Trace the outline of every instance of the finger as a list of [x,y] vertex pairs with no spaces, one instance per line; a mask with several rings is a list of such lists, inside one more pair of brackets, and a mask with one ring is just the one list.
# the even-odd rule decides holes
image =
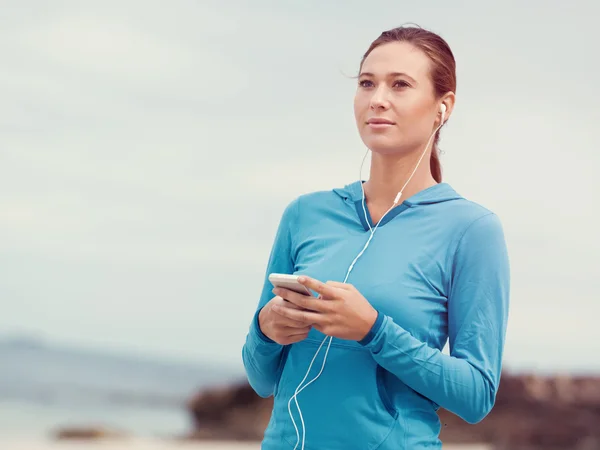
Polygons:
[[292,319],[278,312],[278,308],[296,310],[300,310],[300,308],[292,303],[291,302],[287,302],[280,298],[280,302],[273,303],[270,308],[271,312],[275,314],[274,320],[276,325],[280,326],[298,328],[302,328],[307,326],[307,323],[297,320]]
[[300,310],[289,308],[282,306],[277,305],[273,305],[273,311],[281,316],[307,324],[312,324],[319,323],[322,318],[322,314],[310,311]]
[[327,281],[326,285],[329,285],[335,288],[346,290],[353,290],[354,288],[354,286],[348,283],[344,283],[335,281]]
[[327,303],[314,297],[300,294],[293,291],[282,288],[276,288],[272,291],[277,295],[280,296],[299,308],[305,309],[318,312],[324,312],[328,311],[327,306],[330,306]]
[[310,331],[312,327],[308,326],[309,327],[305,326],[301,328],[292,328],[294,327],[285,328],[282,330],[282,334],[284,334],[289,337],[298,336],[306,336]]
[[285,345],[288,345],[296,343],[301,341],[307,338],[308,334],[309,333],[304,333],[306,334],[301,334],[284,337],[281,342]]
[[290,302],[278,295],[272,299],[276,300],[274,304],[277,304],[295,309],[301,309],[300,307],[291,302]]
[[309,325],[305,322],[300,321],[289,318],[280,314],[276,311],[274,311],[276,316],[274,319],[276,327],[288,328],[296,330],[301,330],[307,328],[311,329]]
[[300,328],[308,326],[313,324],[296,318],[289,318],[285,311],[302,311],[304,310],[290,302],[284,301],[282,299],[282,303],[276,303],[271,306],[271,311],[276,316],[274,320],[276,324],[289,327]]
[[301,276],[297,279],[299,283],[320,294],[325,298],[335,299],[339,297],[338,288],[331,286],[307,276]]

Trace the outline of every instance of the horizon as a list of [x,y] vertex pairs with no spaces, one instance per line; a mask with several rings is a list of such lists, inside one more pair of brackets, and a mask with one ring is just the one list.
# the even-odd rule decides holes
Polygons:
[[[244,368],[238,364],[208,359],[191,359],[169,353],[152,352],[152,351],[141,352],[137,349],[118,347],[95,346],[91,344],[76,344],[72,342],[67,342],[26,335],[6,335],[0,334],[0,348],[7,345],[11,348],[31,349],[31,343],[35,349],[74,352],[102,357],[126,359],[132,362],[161,363],[179,366],[188,366],[211,370],[216,368],[232,376],[240,376],[245,380]],[[520,376],[534,375],[544,377],[559,377],[567,375],[573,377],[600,376],[597,370],[593,369],[579,368],[574,370],[571,368],[565,371],[551,369],[529,369],[525,368],[515,369],[504,363],[502,371],[503,375]]]

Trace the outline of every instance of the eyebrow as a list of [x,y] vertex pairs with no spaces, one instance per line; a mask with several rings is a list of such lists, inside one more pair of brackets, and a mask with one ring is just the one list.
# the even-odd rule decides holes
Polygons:
[[[416,84],[417,84],[416,80],[407,74],[402,72],[392,72],[388,74],[387,75],[388,78],[394,78],[400,76],[406,77]],[[369,72],[363,72],[358,76],[360,77],[361,76],[374,77],[374,74]]]

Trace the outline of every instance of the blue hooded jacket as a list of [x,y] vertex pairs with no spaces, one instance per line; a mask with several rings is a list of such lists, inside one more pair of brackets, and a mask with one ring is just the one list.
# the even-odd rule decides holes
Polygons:
[[[348,279],[380,314],[368,336],[358,342],[333,338],[322,374],[296,396],[304,424],[304,436],[299,412],[293,401],[288,409],[288,402],[305,375],[315,353],[325,336],[314,328],[302,342],[283,346],[266,337],[258,327],[258,312],[274,295],[267,277],[242,352],[243,361],[250,385],[262,397],[274,396],[274,406],[262,445],[262,450],[300,449],[313,450],[412,450],[442,448],[439,436],[441,426],[437,411],[440,406],[472,424],[481,421],[493,408],[500,379],[509,305],[509,264],[503,229],[497,216],[483,207],[462,197],[447,183],[441,183],[421,191],[399,204],[384,217],[368,248],[357,262]],[[370,236],[369,223],[374,227],[368,212],[363,213],[361,184],[357,181],[342,188],[302,195],[290,203],[283,213],[268,262],[267,273],[304,274],[322,281],[343,281],[349,266]],[[325,353],[324,345],[305,381],[311,381],[320,371]],[[449,354],[442,351],[448,341]],[[298,433],[290,416],[291,411]]]

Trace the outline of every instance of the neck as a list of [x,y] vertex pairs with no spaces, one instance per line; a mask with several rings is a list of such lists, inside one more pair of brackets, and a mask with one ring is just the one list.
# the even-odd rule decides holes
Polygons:
[[430,153],[425,154],[410,181],[406,185],[421,155],[419,151],[419,154],[391,155],[383,155],[376,153],[372,153],[370,173],[370,178],[364,185],[366,199],[369,204],[379,206],[392,205],[398,193],[404,187],[399,203],[425,189],[437,184],[431,174],[430,163]]

